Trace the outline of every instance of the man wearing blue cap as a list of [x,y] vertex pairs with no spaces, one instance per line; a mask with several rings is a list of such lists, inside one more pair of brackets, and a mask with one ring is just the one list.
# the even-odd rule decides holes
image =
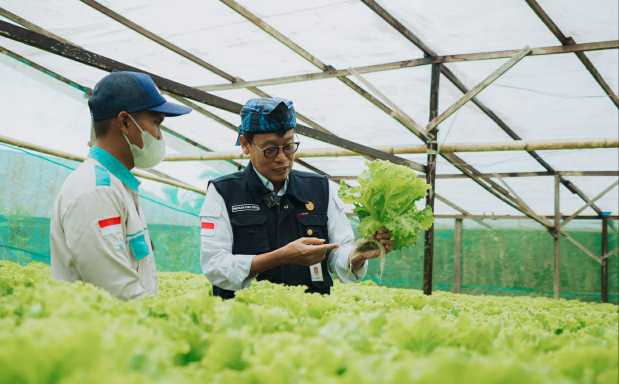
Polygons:
[[159,127],[166,116],[178,116],[191,112],[190,108],[167,102],[159,92],[150,76],[136,72],[115,72],[106,76],[97,83],[88,102],[97,143],[90,149],[89,158],[67,177],[61,189],[52,214],[51,233],[51,263],[53,276],[59,280],[89,282],[124,300],[157,293],[156,269],[152,246],[138,196],[139,182],[130,171],[135,167],[147,169],[156,166],[165,156],[165,144]]
[[[203,272],[213,285],[213,294],[226,299],[234,297],[234,292],[248,286],[252,278],[290,285],[305,285],[308,291],[329,295],[332,284],[331,272],[344,282],[358,281],[367,272],[367,259],[379,256],[377,251],[360,252],[356,250],[352,228],[344,212],[343,205],[327,178],[316,174],[292,170],[294,155],[300,145],[295,139],[296,116],[292,101],[277,98],[250,99],[242,109],[237,145],[241,145],[244,154],[249,155],[250,163],[243,171],[219,178],[209,183],[206,197],[201,213],[201,264]],[[388,250],[392,244],[387,233],[379,233],[378,237]]]

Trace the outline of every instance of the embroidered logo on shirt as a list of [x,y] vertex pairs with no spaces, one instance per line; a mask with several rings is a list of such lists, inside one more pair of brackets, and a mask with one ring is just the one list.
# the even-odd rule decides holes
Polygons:
[[117,217],[113,217],[104,219],[98,221],[98,225],[102,234],[105,236],[114,233],[120,232],[121,230],[120,223],[121,225],[121,216]]
[[260,206],[256,204],[242,204],[238,205],[233,205],[231,208],[231,212],[236,213],[236,212],[253,211],[260,211]]

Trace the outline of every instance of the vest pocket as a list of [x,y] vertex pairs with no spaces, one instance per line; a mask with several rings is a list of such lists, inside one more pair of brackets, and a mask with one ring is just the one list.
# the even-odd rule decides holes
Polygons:
[[299,237],[315,237],[324,239],[328,241],[327,216],[323,214],[303,214],[297,216],[299,224]]
[[266,217],[259,214],[250,214],[244,213],[242,214],[232,214],[230,218],[233,230],[233,253],[240,254],[257,254],[269,251],[268,236],[266,226]]

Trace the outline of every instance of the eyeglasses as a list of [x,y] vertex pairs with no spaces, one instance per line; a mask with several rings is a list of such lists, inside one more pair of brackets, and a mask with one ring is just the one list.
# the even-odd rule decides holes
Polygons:
[[278,156],[280,149],[285,155],[289,156],[295,153],[298,149],[300,142],[291,142],[293,143],[288,143],[281,146],[270,146],[263,148],[253,143],[252,144],[258,148],[263,151],[264,158],[273,159]]

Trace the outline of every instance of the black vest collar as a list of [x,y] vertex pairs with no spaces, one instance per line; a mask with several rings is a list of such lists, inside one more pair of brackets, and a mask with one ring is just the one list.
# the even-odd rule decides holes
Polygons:
[[245,166],[243,178],[246,180],[247,187],[250,193],[253,197],[255,201],[261,201],[264,196],[270,192],[264,185],[254,170],[251,161],[246,168]]

